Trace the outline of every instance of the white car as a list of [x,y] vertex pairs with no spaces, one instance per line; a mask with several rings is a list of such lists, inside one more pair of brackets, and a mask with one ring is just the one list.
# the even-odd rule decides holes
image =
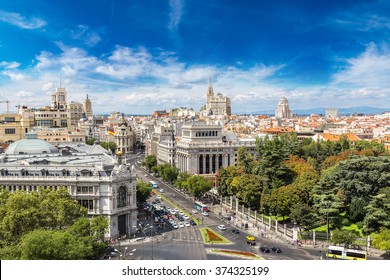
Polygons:
[[183,217],[186,221],[187,220],[190,218],[186,215],[183,215]]
[[193,214],[197,214],[198,212],[198,210],[194,209],[192,211]]
[[184,223],[183,222],[179,222],[178,225],[180,228],[184,227]]
[[220,225],[217,227],[221,230],[226,230],[226,226],[224,225]]
[[202,215],[205,216],[209,216],[208,212],[202,212]]
[[157,195],[157,199],[161,199],[161,196],[159,195]]
[[180,211],[179,210],[179,215],[183,216],[184,214],[184,212]]
[[162,193],[164,192],[164,189],[161,189],[159,190],[161,194]]
[[179,227],[177,223],[173,223],[172,226],[174,229],[178,229]]
[[186,227],[190,227],[191,226],[189,222],[185,222],[184,224]]

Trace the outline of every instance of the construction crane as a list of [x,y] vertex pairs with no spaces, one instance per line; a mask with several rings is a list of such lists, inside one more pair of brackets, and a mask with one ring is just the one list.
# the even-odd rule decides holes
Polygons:
[[0,101],[0,103],[7,103],[7,114],[9,114],[9,101],[7,100],[5,101]]

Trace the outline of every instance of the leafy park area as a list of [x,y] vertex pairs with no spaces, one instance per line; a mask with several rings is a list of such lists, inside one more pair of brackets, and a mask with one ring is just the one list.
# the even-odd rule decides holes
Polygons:
[[373,141],[359,141],[351,143],[346,136],[337,142],[323,141],[316,142],[310,139],[298,140],[296,134],[286,135],[278,137],[257,139],[256,152],[249,152],[243,146],[238,150],[237,165],[222,169],[219,175],[219,194],[225,197],[234,196],[243,204],[266,215],[277,216],[279,221],[297,224],[302,231],[327,231],[328,225],[332,234],[332,243],[339,244],[345,244],[358,237],[371,235],[372,245],[380,249],[390,249],[390,240],[388,232],[390,228],[390,158],[383,145]]
[[66,188],[61,188],[56,191],[42,189],[31,193],[20,191],[13,193],[6,191],[0,191],[0,259],[25,260],[63,260],[96,259],[107,246],[104,240],[104,235],[108,227],[108,222],[102,215],[91,219],[87,219],[87,210],[71,197]]

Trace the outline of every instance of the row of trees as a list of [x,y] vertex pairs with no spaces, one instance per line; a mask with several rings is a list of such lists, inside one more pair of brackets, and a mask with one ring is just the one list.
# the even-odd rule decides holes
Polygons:
[[48,260],[52,259],[61,260],[88,259],[96,259],[105,248],[104,235],[108,228],[108,222],[102,215],[92,219],[87,219],[87,210],[78,204],[76,200],[71,196],[65,188],[61,188],[56,191],[41,189],[39,191],[30,193],[22,191],[12,193],[6,190],[0,191],[0,259],[30,259]]
[[[157,164],[157,160],[155,156],[149,154],[142,163],[149,171],[161,177],[165,181],[184,191],[187,191],[197,199],[201,197],[210,190],[212,186],[212,182],[206,179],[202,176],[196,175],[190,175],[186,172],[182,172],[177,168],[168,164]],[[138,184],[142,187],[142,182]]]
[[266,213],[272,213],[284,217],[288,217],[305,229],[309,229],[325,223],[328,214],[333,228],[339,228],[351,222],[357,223],[366,233],[377,232],[381,227],[390,228],[390,216],[385,213],[390,213],[389,194],[390,159],[386,153],[383,145],[376,142],[361,141],[352,146],[344,136],[337,142],[315,142],[309,139],[299,143],[295,134],[278,137],[261,139],[257,139],[256,154],[251,156],[243,146],[238,151],[237,166],[233,166],[222,169],[219,174],[220,186],[218,190],[221,195],[226,196],[234,195],[242,202],[253,208]]

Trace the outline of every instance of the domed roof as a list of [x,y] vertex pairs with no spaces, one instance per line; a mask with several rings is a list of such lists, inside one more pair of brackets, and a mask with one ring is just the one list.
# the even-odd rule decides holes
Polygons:
[[59,149],[55,147],[49,143],[43,140],[37,139],[37,137],[36,133],[31,132],[26,134],[26,139],[19,140],[13,143],[5,150],[5,154],[8,155],[31,154],[48,154],[59,153]]

